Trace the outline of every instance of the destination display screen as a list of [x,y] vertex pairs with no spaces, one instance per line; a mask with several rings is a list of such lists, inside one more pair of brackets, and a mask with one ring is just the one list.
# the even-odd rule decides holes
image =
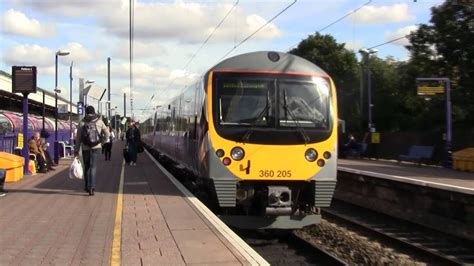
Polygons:
[[37,70],[35,66],[12,66],[12,93],[36,93],[37,83]]

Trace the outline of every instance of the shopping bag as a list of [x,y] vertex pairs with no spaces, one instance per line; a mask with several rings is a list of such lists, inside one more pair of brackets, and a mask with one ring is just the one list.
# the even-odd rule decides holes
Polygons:
[[69,169],[69,177],[72,179],[83,179],[83,170],[82,165],[79,159],[79,158],[75,157]]

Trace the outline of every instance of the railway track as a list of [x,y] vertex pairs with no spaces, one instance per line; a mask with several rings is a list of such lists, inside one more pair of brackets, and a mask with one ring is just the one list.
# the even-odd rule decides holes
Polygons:
[[348,264],[314,245],[297,236],[291,231],[272,231],[246,230],[234,229],[234,231],[248,244],[272,265],[346,265]]
[[474,244],[466,240],[459,239],[451,236],[404,221],[382,214],[372,211],[344,202],[338,200],[334,200],[330,209],[323,210],[323,217],[329,218],[348,223],[374,234],[393,245],[398,246],[403,249],[415,252],[419,256],[426,258],[431,262],[435,264],[450,265],[474,265]]

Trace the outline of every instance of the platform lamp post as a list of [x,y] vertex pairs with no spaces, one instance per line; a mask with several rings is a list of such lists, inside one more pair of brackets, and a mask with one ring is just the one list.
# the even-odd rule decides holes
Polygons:
[[70,95],[69,108],[70,106],[69,114],[69,118],[70,132],[69,137],[70,135],[70,144],[74,143],[73,142],[72,129],[72,84],[73,80],[72,73],[73,61],[71,61],[69,77],[70,79]]
[[57,165],[59,161],[59,155],[58,136],[58,92],[60,92],[58,88],[58,56],[66,56],[70,54],[70,52],[66,50],[58,50],[55,55],[55,90],[54,88],[55,94],[55,132],[54,153],[54,161]]
[[367,49],[364,48],[359,50],[359,52],[362,56],[366,56],[367,60],[367,87],[368,107],[368,128],[369,132],[375,132],[375,128],[372,122],[372,109],[373,105],[372,104],[371,85],[371,81],[370,60],[370,55],[378,52],[378,50],[373,48]]
[[114,110],[114,129],[117,133],[118,132],[117,129],[117,108],[119,107],[115,106],[113,106],[115,107],[110,110]]

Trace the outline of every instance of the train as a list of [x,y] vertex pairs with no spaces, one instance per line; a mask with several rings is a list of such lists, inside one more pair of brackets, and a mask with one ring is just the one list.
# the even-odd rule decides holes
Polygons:
[[233,227],[253,229],[294,229],[319,223],[321,219],[320,208],[330,206],[337,180],[337,139],[338,123],[336,89],[330,76],[319,67],[303,58],[288,53],[269,51],[260,51],[238,55],[221,61],[204,73],[196,83],[186,88],[168,103],[159,107],[152,116],[140,124],[143,140],[148,147],[171,159],[181,167],[193,173],[200,191],[207,196],[221,220]]

